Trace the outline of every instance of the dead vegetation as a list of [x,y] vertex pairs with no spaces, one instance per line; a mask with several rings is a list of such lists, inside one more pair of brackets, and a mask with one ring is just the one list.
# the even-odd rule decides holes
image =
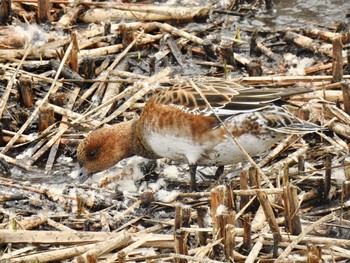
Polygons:
[[[280,261],[312,262],[329,261],[345,262],[350,259],[349,222],[350,170],[349,148],[350,132],[349,54],[350,32],[347,23],[271,31],[239,28],[239,19],[254,19],[253,14],[261,8],[269,8],[270,1],[249,4],[231,1],[226,7],[211,3],[193,6],[175,6],[110,2],[88,2],[3,0],[0,12],[0,102],[1,134],[0,170],[4,176],[0,178],[1,199],[0,216],[1,262],[41,262],[56,261],[93,262],[264,262]],[[72,174],[77,168],[74,156],[77,143],[89,130],[131,118],[139,113],[148,94],[157,89],[177,82],[180,76],[212,76],[229,79],[246,86],[283,88],[295,86],[313,88],[315,92],[293,97],[288,108],[300,117],[327,127],[328,131],[301,138],[295,135],[289,136],[266,155],[253,162],[227,168],[219,180],[203,180],[200,184],[202,192],[188,193],[188,173],[185,166],[171,164],[168,160],[148,161],[133,158],[89,185],[76,185]],[[199,171],[204,175],[213,174],[210,167]]]

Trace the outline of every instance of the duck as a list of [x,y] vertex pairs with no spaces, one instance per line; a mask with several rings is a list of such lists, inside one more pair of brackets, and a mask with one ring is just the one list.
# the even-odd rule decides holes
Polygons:
[[79,144],[77,148],[77,157],[80,167],[78,178],[79,183],[86,181],[92,174],[106,170],[126,158],[136,155],[151,159],[166,158],[189,165],[191,189],[195,191],[197,187],[196,178],[196,166],[218,166],[220,171],[224,165],[237,164],[247,159],[247,154],[251,157],[261,155],[289,134],[303,134],[320,131],[323,127],[298,118],[288,111],[283,105],[283,100],[297,94],[311,92],[311,89],[301,88],[259,88],[242,86],[236,82],[212,77],[201,77],[183,80],[179,83],[161,90],[152,95],[143,108],[139,117],[95,130],[87,135]]

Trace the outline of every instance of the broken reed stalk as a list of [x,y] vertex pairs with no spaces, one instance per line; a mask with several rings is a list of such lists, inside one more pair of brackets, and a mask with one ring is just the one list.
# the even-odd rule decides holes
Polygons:
[[211,213],[213,228],[216,229],[217,225],[217,213],[218,207],[224,203],[224,195],[225,187],[223,186],[218,186],[210,191],[210,203]]
[[[98,6],[83,13],[80,18],[84,23],[100,23],[105,21],[105,17],[110,17],[112,21],[125,19],[128,20],[136,20],[145,22],[148,21],[174,21],[181,22],[192,21],[194,17],[205,19],[208,15],[210,9],[209,6],[177,6],[168,5],[170,6],[154,5],[149,4],[145,5],[137,5],[129,3],[127,5],[122,5],[111,2],[104,3],[100,2]],[[109,8],[112,6],[114,8]]]
[[54,123],[54,111],[52,107],[46,107],[44,106],[40,108],[39,113],[39,119],[38,128],[39,132],[42,132],[47,128]]
[[[137,248],[138,248],[147,242],[151,239],[152,239],[152,234],[148,234],[150,235],[141,236],[138,238],[133,238],[133,240],[137,240],[126,247],[125,247],[117,253],[107,256],[105,262],[108,263],[112,263],[117,261],[119,257],[123,256],[123,254],[126,256],[131,252]],[[107,243],[113,243],[111,244],[105,245],[105,246],[101,248],[99,255],[102,255],[109,252],[113,250],[115,250],[116,249],[111,247],[115,244],[114,243],[110,241]],[[118,243],[118,247],[120,247]],[[108,251],[107,249],[108,247]]]
[[346,157],[344,160],[344,167],[345,181],[343,185],[343,190],[344,198],[342,199],[347,200],[350,198],[350,157]]
[[243,227],[244,231],[243,236],[243,243],[241,249],[244,251],[250,251],[251,247],[251,243],[252,239],[251,234],[251,214],[249,213],[244,215],[243,216]]
[[287,164],[283,166],[283,174],[282,181],[282,185],[285,186],[289,183],[290,179],[289,174],[289,164],[288,166]]
[[1,148],[4,144],[5,145],[4,135],[3,130],[3,126],[0,122],[0,146]]
[[340,37],[336,37],[332,42],[333,48],[333,57],[332,68],[333,78],[332,82],[337,83],[335,82],[339,82],[343,80],[343,58],[342,53],[343,49],[343,45]]
[[337,121],[332,121],[328,126],[329,129],[335,133],[345,137],[345,138],[350,139],[350,132],[349,125],[344,124]]
[[[117,257],[118,263],[126,263],[126,256],[125,252],[121,251],[117,253]],[[97,263],[97,258],[96,261]],[[90,262],[89,260],[88,262]]]
[[310,263],[315,263],[322,262],[322,251],[320,247],[318,245],[317,247],[312,244],[307,244],[307,252],[308,250],[307,257],[307,262]]
[[[257,195],[258,192],[262,191],[269,195],[280,194],[282,193],[282,189],[275,188],[273,189],[256,189],[258,187],[256,183],[252,183],[251,182],[250,187],[255,189],[240,190],[232,190],[232,193],[237,196],[253,196]],[[194,198],[211,197],[211,193],[207,192],[198,192],[196,193],[182,193],[177,196],[177,199],[190,198]]]
[[[106,80],[109,76],[111,72],[119,63],[125,56],[136,43],[143,35],[144,34],[144,30],[142,30],[135,38],[118,56],[112,63],[103,73],[99,75],[98,80]],[[96,82],[90,87],[88,91],[85,92],[77,102],[76,106],[79,107],[95,90],[104,87],[105,83],[103,82]],[[92,111],[90,111],[88,116],[93,113],[97,111],[100,107],[98,107]],[[112,103],[113,101],[109,102]],[[86,115],[85,113],[84,116]]]
[[294,235],[299,235],[302,231],[300,218],[298,214],[299,210],[299,202],[297,192],[297,188],[293,185],[288,183],[284,188],[283,186],[283,194],[284,206],[285,216],[286,228],[288,232]]
[[233,193],[233,189],[232,189],[231,185],[227,184],[225,186],[225,194],[224,205],[227,207],[228,211],[235,211],[235,201]]
[[134,94],[133,96],[126,101],[112,114],[101,122],[101,124],[104,124],[115,118],[123,112],[135,102],[141,98],[147,93],[151,90],[151,85],[160,79],[170,74],[170,70],[171,69],[167,68],[150,77],[145,81],[143,81],[145,85],[140,85],[140,82],[138,86],[136,82],[133,87],[128,88],[103,104],[91,110],[80,117],[71,122],[72,124],[79,123],[84,119],[94,113],[110,104],[123,98],[127,95]]
[[236,213],[233,211],[223,211],[219,214],[217,214],[217,220],[216,218],[217,225],[216,232],[212,234],[215,236],[215,239],[219,239],[223,238],[223,240],[227,239],[225,235],[226,231],[225,229],[226,225],[234,225],[235,223],[235,217]]
[[263,236],[259,236],[258,240],[256,241],[249,254],[245,261],[245,263],[254,263],[254,262],[258,261],[258,256],[260,252],[263,247],[264,238]]
[[111,251],[119,248],[125,245],[131,241],[131,235],[125,231],[121,231],[117,237],[104,241],[96,243],[93,248],[80,255],[76,258],[76,262],[81,262],[86,260],[92,256],[94,256],[97,258],[101,255],[102,255]]
[[[234,211],[233,192],[230,186],[226,185],[227,186],[219,186],[212,189],[210,193],[211,195],[211,205],[213,232],[213,240],[222,240],[225,250],[226,258],[231,258],[233,251],[232,249],[234,237],[233,236],[235,231],[234,228],[236,217],[236,212]],[[217,253],[217,249],[214,249],[214,253]],[[229,224],[231,227],[226,228]],[[231,236],[225,236],[229,234]]]
[[235,226],[232,224],[227,224],[225,227],[225,231],[223,243],[224,243],[224,249],[227,261],[229,262],[233,262],[235,245]]
[[[190,227],[191,213],[190,207],[181,205],[176,205],[175,208],[175,213],[174,234],[174,246],[175,251],[177,254],[188,255],[187,242],[187,238],[188,234],[187,231],[183,230],[182,227]],[[175,260],[178,263],[183,263],[187,262],[186,260],[179,258]]]
[[[57,153],[59,147],[60,141],[60,139],[59,139],[55,141],[50,150],[49,156],[47,162],[45,166],[45,171],[51,171],[55,160],[55,157]],[[72,109],[77,98],[79,94],[80,88],[78,87],[77,86],[71,94],[68,102],[66,106],[68,110],[69,109]],[[63,116],[58,128],[58,130],[66,131],[69,127],[65,122],[69,121],[68,120],[67,118]]]
[[38,0],[38,13],[37,11],[38,17],[38,21],[39,23],[43,23],[49,21],[50,19],[50,13],[51,5],[50,0]]
[[[1,119],[6,106],[8,100],[12,89],[18,74],[21,68],[31,49],[32,45],[30,43],[26,48],[23,56],[15,71],[12,75],[10,79],[7,84],[6,88],[0,100],[0,119]],[[6,153],[6,151],[2,151],[1,153]]]
[[12,15],[11,0],[3,0],[0,6],[0,24],[3,25],[9,24],[9,26],[12,22]]
[[[200,228],[204,228],[205,226],[205,218],[208,211],[207,207],[197,207],[196,210],[198,227]],[[200,232],[202,231],[198,232],[198,237],[199,243],[203,246],[207,244],[208,233],[206,232]]]
[[331,218],[335,216],[335,215],[334,211],[333,213],[327,215],[323,217],[315,222],[311,224],[306,228],[305,228],[299,236],[291,242],[288,246],[280,255],[276,260],[275,262],[284,262],[285,259],[287,255],[289,255],[292,250],[308,233],[312,231],[315,227],[320,225],[331,219]]
[[303,174],[305,171],[305,159],[304,155],[299,155],[298,158],[298,173]]
[[278,234],[279,240],[281,241],[282,239],[279,227],[274,214],[271,204],[266,194],[262,191],[257,194],[261,205],[263,209],[267,220],[269,225],[272,232]]
[[[245,169],[241,171],[240,176],[240,182],[239,180],[240,190],[242,190],[243,191],[248,189],[248,173],[247,169]],[[249,196],[241,196],[240,199],[240,209],[242,209],[249,201]]]
[[186,261],[182,261],[184,262],[190,262],[207,263],[222,263],[222,261],[219,261],[206,258],[198,257],[194,256],[190,256],[184,255],[173,253],[169,253],[169,257],[171,258],[175,258],[175,260],[181,259]]
[[[48,103],[44,105],[47,105],[45,106],[53,108],[54,112],[57,114],[61,115],[66,118],[74,121],[75,119],[82,118],[83,115],[80,114],[68,109],[60,107],[56,105],[49,103]],[[103,124],[99,121],[86,118],[85,121],[86,122],[81,123],[82,126],[86,126],[90,128],[97,127]],[[38,99],[37,104],[41,102]]]
[[343,97],[344,110],[349,116],[350,114],[350,86],[349,81],[342,81],[341,84],[342,93]]
[[28,218],[23,218],[17,221],[16,221],[19,227],[23,230],[29,230],[34,228],[40,226],[44,225],[47,221],[47,217],[41,214],[37,214],[39,215],[34,215]]
[[[54,80],[49,90],[46,94],[44,98],[42,99],[42,103],[37,106],[34,110],[31,115],[27,120],[7,144],[2,150],[1,153],[4,154],[11,148],[16,141],[22,134],[25,130],[32,122],[37,115],[40,109],[44,104],[52,93],[56,92],[58,88],[56,85],[56,81],[57,81],[60,75],[60,73],[63,67],[66,60],[67,60],[71,50],[73,46],[72,42],[67,48],[67,49],[63,58],[62,59],[60,67],[56,73]],[[1,106],[0,109],[1,111]],[[1,113],[0,116],[1,118]]]
[[[180,229],[176,230],[178,231],[174,231],[174,240],[175,248],[174,248],[176,253],[182,255],[188,255],[187,242],[187,235],[185,231]],[[180,258],[176,258],[175,261],[177,263],[186,263],[187,261],[186,259]]]
[[23,163],[20,161],[19,161],[16,159],[1,153],[0,151],[0,158],[4,160],[5,160],[6,163],[14,165],[19,167],[27,171],[38,172],[36,173],[41,173],[42,171],[33,167],[27,163]]
[[314,40],[308,37],[296,33],[291,31],[287,31],[284,37],[284,40],[288,43],[293,43],[298,46],[305,48],[313,52],[322,54],[329,57],[332,57],[331,47],[327,44],[321,45],[319,44]]
[[329,154],[328,153],[325,157],[324,163],[325,169],[324,189],[323,199],[324,201],[328,201],[331,200],[331,196],[329,196],[330,191],[331,187],[331,183],[332,167],[332,156]]
[[34,106],[32,90],[34,84],[33,82],[22,78],[18,81],[17,85],[16,85],[19,92],[20,99],[26,108],[30,108]]

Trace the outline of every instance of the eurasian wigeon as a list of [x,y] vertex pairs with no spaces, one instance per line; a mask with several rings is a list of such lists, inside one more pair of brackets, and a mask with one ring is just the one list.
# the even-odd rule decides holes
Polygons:
[[[260,89],[248,87],[243,87],[234,82],[212,78],[197,78],[166,89],[152,96],[146,104],[139,118],[99,129],[89,134],[78,146],[77,155],[80,166],[79,181],[83,182],[92,174],[109,168],[125,158],[135,155],[143,156],[150,159],[167,158],[190,165],[191,183],[192,190],[196,188],[195,174],[197,165],[202,166],[220,166],[238,163],[246,159],[247,155],[240,149],[237,143],[252,157],[260,154],[271,148],[274,144],[284,138],[286,134],[295,133],[306,133],[320,130],[320,126],[301,120],[294,116],[284,108],[275,103],[281,99],[293,95],[312,91],[305,89]],[[199,87],[202,94],[197,93]]]

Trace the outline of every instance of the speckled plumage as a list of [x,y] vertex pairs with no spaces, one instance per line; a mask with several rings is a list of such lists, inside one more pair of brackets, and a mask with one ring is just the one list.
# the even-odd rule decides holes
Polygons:
[[[164,157],[193,165],[211,165],[219,166],[237,163],[246,159],[246,155],[240,150],[235,141],[239,143],[252,157],[262,153],[284,137],[286,133],[305,133],[319,130],[319,126],[300,120],[281,107],[273,103],[287,96],[311,91],[300,89],[260,89],[243,87],[234,82],[210,78],[199,78],[192,80],[205,96],[205,100],[188,81],[163,90],[152,96],[146,104],[140,117],[136,120],[121,123],[92,132],[78,147],[78,160],[83,169],[80,177],[85,179],[86,175],[107,169],[123,159],[133,155],[139,155],[151,159]],[[206,100],[210,103],[211,107],[207,105]],[[224,126],[228,128],[229,134]],[[193,187],[196,182],[192,182]]]

